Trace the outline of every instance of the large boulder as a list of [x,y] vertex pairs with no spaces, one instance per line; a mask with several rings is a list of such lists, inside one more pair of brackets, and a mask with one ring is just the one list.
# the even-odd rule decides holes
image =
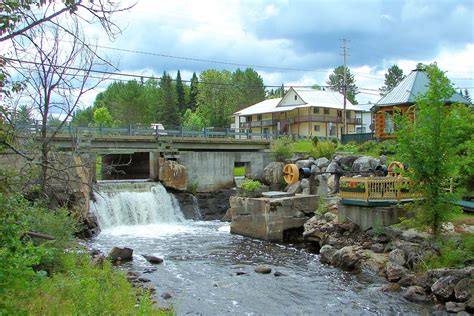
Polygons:
[[159,178],[163,185],[166,187],[174,189],[181,191],[185,191],[187,188],[187,172],[186,167],[180,164],[175,161],[169,160],[160,163],[159,170]]
[[386,275],[388,280],[392,282],[400,280],[407,272],[408,270],[402,266],[396,263],[390,261],[386,266]]
[[266,166],[263,171],[263,182],[268,185],[273,189],[273,187],[278,186],[279,186],[281,179],[283,176],[283,171],[284,163],[282,162],[272,162]]
[[298,168],[310,168],[315,164],[315,160],[312,158],[308,158],[310,159],[305,159],[296,161],[296,164]]
[[369,156],[363,156],[358,158],[354,161],[354,162],[352,166],[352,171],[355,172],[371,172],[375,171],[378,166],[381,166],[380,160],[377,159]]
[[324,263],[331,264],[333,260],[336,249],[332,246],[328,245],[324,245],[320,250],[320,259],[321,263]]
[[349,171],[351,170],[354,163],[360,156],[354,156],[350,155],[352,156],[339,156],[337,159],[338,164],[339,164],[344,171]]
[[458,282],[454,288],[455,296],[457,301],[462,302],[468,301],[471,295],[471,290],[474,289],[474,279],[470,278],[463,278]]
[[338,250],[334,253],[333,264],[336,266],[341,268],[341,269],[350,271],[355,269],[358,267],[359,259],[360,259],[356,252],[352,246],[347,246]]
[[302,191],[302,189],[300,185],[300,181],[297,182],[293,184],[291,184],[286,187],[285,191],[289,193],[301,193]]
[[342,172],[342,169],[340,165],[336,162],[332,162],[327,166],[326,171],[326,172],[331,173]]
[[402,266],[405,265],[406,260],[405,258],[405,254],[403,250],[397,248],[397,249],[392,250],[389,255],[389,260]]
[[464,303],[448,302],[445,305],[446,311],[449,313],[458,313],[464,311],[466,306],[465,305]]
[[418,286],[410,286],[403,295],[404,298],[410,301],[415,302],[427,302],[429,299],[425,291],[422,287]]
[[314,162],[315,165],[320,169],[327,167],[330,163],[330,162],[326,157],[323,157],[316,159]]
[[133,259],[133,249],[125,247],[123,248],[118,247],[114,247],[109,254],[109,257],[113,262],[118,261],[129,261]]
[[453,276],[446,276],[448,277],[443,277],[439,279],[432,285],[431,289],[432,293],[436,295],[440,300],[445,301],[449,299],[454,293],[454,288],[456,285],[459,279],[457,277]]

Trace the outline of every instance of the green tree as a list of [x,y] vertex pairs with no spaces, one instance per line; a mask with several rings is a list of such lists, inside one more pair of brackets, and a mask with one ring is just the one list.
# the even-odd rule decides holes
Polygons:
[[201,73],[200,78],[199,90],[197,98],[198,110],[209,124],[214,127],[228,127],[231,114],[235,112],[236,105],[235,90],[232,86],[232,73],[226,70],[221,71],[210,69]]
[[379,89],[380,91],[380,95],[383,96],[387,94],[390,91],[397,85],[405,78],[405,75],[403,74],[403,70],[396,65],[392,65],[388,70],[388,71],[385,75],[385,77],[384,86]]
[[176,91],[172,83],[172,79],[165,71],[161,78],[160,82],[161,96],[159,106],[161,110],[160,115],[160,123],[167,125],[175,126],[180,125],[180,115],[177,106],[177,102]]
[[449,99],[455,92],[449,80],[435,64],[423,67],[428,74],[430,81],[427,92],[416,97],[415,120],[411,119],[408,115],[399,115],[397,121],[399,129],[396,133],[398,140],[398,147],[399,159],[408,165],[410,169],[407,175],[411,180],[414,190],[423,194],[423,199],[415,205],[415,216],[412,220],[414,224],[430,227],[435,236],[439,234],[442,223],[450,219],[455,209],[452,203],[455,196],[446,190],[450,185],[450,180],[459,176],[462,166],[466,164],[467,157],[465,152],[466,142],[472,135],[474,116],[465,105],[446,105],[445,100]]
[[235,111],[242,109],[262,101],[265,99],[265,88],[262,77],[252,68],[248,68],[243,71],[238,68],[232,75],[232,82],[236,90],[235,92],[236,100],[236,106]]
[[464,91],[464,95],[463,95],[468,101],[472,103],[472,101],[468,90],[466,88]]
[[114,127],[114,121],[112,116],[105,106],[94,110],[93,114],[93,118],[94,122],[97,126],[106,127]]
[[184,86],[181,77],[180,72],[178,69],[176,80],[176,92],[177,102],[177,106],[179,113],[184,113],[184,112],[186,108],[186,99]]
[[184,114],[183,116],[183,120],[182,125],[185,129],[190,130],[195,130],[200,129],[205,127],[209,124],[202,115],[199,111],[193,112],[189,109],[187,109]]
[[73,115],[71,123],[75,126],[87,127],[88,126],[92,123],[93,123],[93,118],[94,108],[92,107],[87,107],[89,108],[81,109],[77,110]]
[[197,78],[196,73],[193,73],[193,75],[191,79],[190,89],[189,96],[189,100],[188,107],[191,111],[195,111],[197,107],[197,100],[199,85],[198,76]]
[[[342,94],[344,94],[344,66],[342,65],[334,69],[333,73],[329,75],[329,78],[326,82],[327,84],[332,90],[340,92]],[[358,87],[357,89],[355,78],[348,67],[346,67],[346,75],[347,99],[353,104],[357,104],[356,98],[355,98],[358,93]]]

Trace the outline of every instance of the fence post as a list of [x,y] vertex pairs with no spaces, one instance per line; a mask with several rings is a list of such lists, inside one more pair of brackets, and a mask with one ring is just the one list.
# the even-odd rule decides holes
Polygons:
[[229,129],[227,128],[226,127],[225,138],[228,138],[229,133]]
[[130,137],[132,134],[132,125],[130,122],[128,127],[129,135]]
[[180,133],[181,137],[184,137],[183,127],[181,124],[180,129]]
[[246,133],[246,139],[250,139],[249,136],[249,131],[247,128]]

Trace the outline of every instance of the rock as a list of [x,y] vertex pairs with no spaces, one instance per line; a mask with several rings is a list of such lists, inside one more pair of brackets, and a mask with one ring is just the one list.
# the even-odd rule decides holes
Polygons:
[[403,239],[409,241],[421,241],[429,238],[430,236],[429,234],[422,232],[420,232],[412,228],[404,231],[403,230],[402,237]]
[[373,245],[372,243],[371,249],[373,252],[378,253],[382,253],[384,252],[384,248],[385,248],[383,244],[379,243],[374,243]]
[[314,163],[319,169],[327,167],[330,163],[330,162],[326,157],[322,157],[315,160]]
[[311,158],[309,159],[300,160],[296,161],[296,164],[298,168],[310,168],[315,164],[315,160]]
[[317,167],[317,166],[313,164],[311,167],[311,174],[320,173],[321,171],[321,169]]
[[429,277],[433,280],[436,280],[443,277],[452,276],[456,277],[458,281],[459,280],[466,277],[474,277],[474,266],[472,267],[467,267],[462,269],[446,268],[441,268],[430,270],[427,273]]
[[468,278],[464,278],[457,282],[457,283],[454,288],[455,296],[456,300],[459,302],[463,302],[468,301],[471,295],[471,290],[474,289],[474,279]]
[[400,265],[396,263],[392,262],[388,262],[386,266],[386,275],[388,280],[392,282],[393,281],[397,281],[403,277],[407,272],[407,269]]
[[109,258],[114,262],[116,261],[120,261],[124,262],[125,261],[129,261],[133,260],[133,249],[125,247],[124,248],[114,247],[109,254]]
[[410,301],[415,302],[427,302],[429,299],[425,291],[422,287],[416,286],[410,286],[403,295],[404,298]]
[[164,260],[160,258],[155,256],[147,255],[142,255],[147,261],[153,264],[161,264],[163,261]]
[[323,218],[329,222],[332,222],[336,220],[337,216],[336,214],[330,212],[326,212],[328,213],[325,213],[323,217],[325,217]]
[[223,189],[218,191],[210,192],[200,192],[196,193],[196,197],[198,205],[198,210],[199,210],[203,220],[207,221],[210,220],[220,220],[224,215],[230,207],[230,197],[235,193],[235,189]]
[[427,291],[430,291],[433,283],[432,280],[427,273],[423,273],[421,274],[415,275],[413,282],[414,285],[421,287]]
[[291,193],[301,193],[302,191],[302,190],[300,186],[300,182],[298,181],[297,183],[291,184],[286,187],[285,191]]
[[141,277],[140,277],[137,279],[141,282],[146,283],[151,282],[151,280],[147,278]]
[[385,235],[391,240],[397,239],[398,238],[402,235],[402,231],[401,229],[388,226],[386,227],[384,227],[384,235]]
[[333,262],[334,265],[344,270],[352,270],[356,269],[360,258],[359,257],[354,250],[354,246],[347,246],[338,250],[334,253]]
[[362,261],[361,266],[362,270],[367,271],[375,275],[383,275],[385,266],[387,261],[388,261],[388,255],[386,254],[380,253],[376,253],[370,250],[366,250],[364,253],[364,256],[366,259]]
[[320,262],[322,263],[331,264],[333,260],[336,249],[332,246],[328,245],[324,245],[320,250]]
[[145,271],[144,269],[143,274],[149,274],[154,272],[157,271],[157,268],[151,267],[153,268],[145,268]]
[[403,266],[404,265],[406,261],[405,258],[405,254],[402,250],[397,248],[397,249],[392,250],[389,255],[389,261],[399,264],[401,266]]
[[474,296],[473,296],[465,303],[466,309],[467,310],[470,312],[474,312]]
[[452,276],[446,276],[448,277],[443,277],[439,279],[431,286],[431,290],[433,294],[435,294],[440,300],[444,301],[448,300],[453,294],[454,292],[454,288],[458,280],[456,277]]
[[172,296],[169,292],[165,292],[160,295],[163,299],[164,299],[166,300],[172,298]]
[[173,192],[174,197],[175,197],[179,204],[181,211],[186,219],[195,220],[203,220],[199,206],[198,200],[195,195],[187,192]]
[[386,285],[382,288],[383,293],[384,292],[396,292],[400,291],[401,287],[399,284],[395,283],[390,283]]
[[255,270],[256,273],[264,274],[268,274],[271,273],[272,270],[271,267],[264,265],[260,265],[256,267]]
[[185,166],[178,163],[178,162],[171,160],[166,160],[164,161],[160,159],[159,168],[159,178],[162,183],[165,187],[172,188],[181,191],[185,191],[187,188],[187,171]]
[[276,271],[275,273],[274,271],[274,276],[277,277],[283,276],[287,276],[287,275],[281,272]]
[[333,192],[335,192],[336,188],[336,182],[335,175],[331,175],[327,177],[327,183],[328,193]]
[[407,274],[403,276],[402,277],[398,282],[401,286],[405,287],[409,287],[410,286],[415,285],[415,275],[413,274]]
[[248,275],[248,273],[243,271],[237,271],[236,274],[237,276]]
[[284,163],[282,162],[272,162],[266,166],[263,171],[263,182],[268,185],[269,185],[273,190],[275,186],[279,186],[280,184],[281,179],[283,176],[283,171]]
[[338,159],[339,166],[340,165],[344,171],[349,171],[352,169],[354,162],[361,156],[343,156]]
[[446,310],[447,312],[452,313],[457,313],[465,310],[466,308],[464,303],[448,302],[445,304]]
[[355,172],[371,172],[375,171],[378,166],[382,166],[379,160],[375,158],[368,156],[363,156],[358,158],[354,161],[354,162],[352,166],[352,171]]
[[386,164],[387,158],[385,155],[380,155],[379,159],[381,164],[384,165]]
[[232,220],[232,208],[229,208],[221,220],[221,221],[226,222],[231,222]]
[[342,172],[342,169],[340,165],[335,162],[332,162],[327,166],[326,171],[328,173]]
[[310,180],[305,178],[300,181],[300,187],[302,191],[302,193],[306,195],[310,195]]

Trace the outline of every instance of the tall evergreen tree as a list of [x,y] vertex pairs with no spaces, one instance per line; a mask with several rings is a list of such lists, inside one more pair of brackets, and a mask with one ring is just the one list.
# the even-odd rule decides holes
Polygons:
[[176,87],[177,105],[178,110],[182,115],[186,109],[186,100],[184,86],[181,78],[180,71],[178,70],[176,78]]
[[243,71],[238,68],[232,75],[232,82],[235,86],[236,91],[236,111],[254,104],[264,100],[265,98],[265,87],[263,83],[263,80],[260,76],[253,68],[248,68]]
[[175,126],[180,124],[180,115],[177,106],[177,101],[176,92],[173,86],[171,77],[165,72],[164,72],[161,78],[160,83],[161,92],[160,105],[161,112],[160,119],[160,123],[170,126]]
[[464,96],[468,101],[472,103],[472,101],[469,93],[467,89],[465,89],[464,92]]
[[[342,65],[334,69],[333,73],[329,77],[328,81],[326,83],[330,86],[332,90],[340,92],[342,95],[344,92],[344,66]],[[351,74],[350,69],[346,66],[346,75],[347,99],[353,104],[358,104],[355,97],[358,92],[358,89],[355,83],[355,79],[353,74]]]
[[388,70],[388,71],[385,75],[385,77],[384,86],[379,89],[380,91],[380,95],[383,96],[387,94],[390,91],[397,85],[405,78],[405,75],[403,74],[403,70],[396,65],[392,65]]
[[199,82],[196,73],[193,73],[193,75],[191,79],[190,88],[189,99],[188,108],[192,111],[194,112],[196,110],[197,106],[197,100],[198,92],[199,86],[198,88]]

